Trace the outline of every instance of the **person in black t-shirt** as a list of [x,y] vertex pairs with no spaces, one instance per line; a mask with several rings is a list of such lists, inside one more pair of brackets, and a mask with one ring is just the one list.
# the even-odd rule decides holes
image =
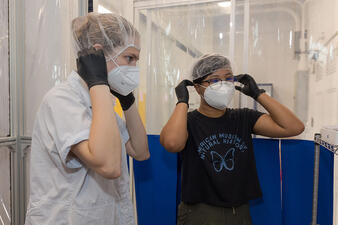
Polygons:
[[[209,54],[201,57],[193,67],[192,76],[193,82],[184,79],[175,89],[178,100],[174,111],[169,120],[162,130],[160,136],[160,142],[168,152],[180,152],[182,173],[182,197],[178,213],[178,225],[250,225],[251,221],[248,203],[249,200],[258,198],[262,195],[257,175],[251,134],[257,134],[272,137],[286,137],[298,135],[304,130],[304,125],[290,110],[265,93],[264,89],[259,89],[253,77],[247,74],[233,75],[230,62],[226,57],[216,54]],[[268,114],[249,109],[232,109],[227,107],[236,89],[256,100],[267,110]],[[201,97],[200,105],[198,109],[188,113],[188,105],[189,97],[187,86],[194,86],[197,92]],[[235,81],[240,82],[242,86],[234,86]]]

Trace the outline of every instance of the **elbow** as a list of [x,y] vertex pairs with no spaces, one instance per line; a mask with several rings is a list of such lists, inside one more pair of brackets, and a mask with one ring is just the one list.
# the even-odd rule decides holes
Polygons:
[[292,137],[290,136],[295,136],[299,135],[304,131],[305,127],[303,123],[302,122],[298,122],[300,123],[294,125],[289,131],[288,133],[290,134],[286,136]]
[[116,170],[112,170],[106,171],[101,174],[104,178],[109,179],[116,179],[120,177],[121,175],[121,169],[114,169]]
[[147,153],[143,154],[145,155],[140,156],[136,157],[138,156],[133,157],[135,160],[140,161],[144,161],[149,159],[150,158],[150,154],[148,150]]
[[295,125],[294,132],[294,134],[295,136],[301,134],[305,129],[304,123],[300,122],[299,121],[299,125],[298,123],[296,127]]
[[161,142],[162,146],[169,152],[174,153],[181,152],[179,151],[183,150],[184,146],[180,145],[182,144],[177,143],[177,141],[173,140],[165,140]]
[[150,153],[148,150],[144,157],[141,161],[144,161],[149,159],[150,157]]
[[107,179],[116,179],[120,177],[121,175],[121,150],[122,148],[120,144],[116,149],[111,148],[99,149],[96,145],[96,149],[95,147],[90,148],[91,152],[97,153],[101,153],[95,155],[92,153],[92,157],[91,164],[88,166],[92,169],[97,173],[103,177]]
[[121,166],[109,167],[108,166],[100,168],[97,172],[102,176],[107,179],[116,179],[120,177],[121,175]]
[[305,129],[305,127],[303,123],[301,122],[299,126],[297,127],[296,132],[297,134],[295,135],[298,135],[302,133]]
[[181,133],[183,132],[164,132],[162,129],[160,136],[160,142],[161,144],[168,152],[175,153],[182,151],[184,148],[185,147],[188,136],[187,132],[184,134]]

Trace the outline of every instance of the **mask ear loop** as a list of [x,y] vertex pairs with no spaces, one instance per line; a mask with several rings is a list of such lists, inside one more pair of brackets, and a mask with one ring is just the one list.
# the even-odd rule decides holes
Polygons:
[[197,84],[197,85],[206,89],[207,88],[209,87],[206,87],[200,84]]
[[[204,86],[199,83],[196,83],[197,85],[206,89],[207,87]],[[205,99],[203,95],[200,95],[198,92],[198,94],[205,102]],[[196,90],[196,92],[197,92],[197,91]]]
[[106,57],[106,62],[112,61],[117,67],[120,67],[115,60],[117,57],[114,56],[114,57],[109,56],[108,59]]
[[132,47],[136,48],[134,44],[130,44],[128,45],[123,48],[113,57],[109,56],[108,59],[106,57],[106,62],[111,61],[118,67],[120,67],[115,60],[118,56],[124,52],[127,48]]
[[[113,58],[109,56],[108,61],[106,58],[106,62],[111,61],[113,61],[116,66],[119,67],[119,66],[115,60],[119,55],[129,47],[135,47],[136,49],[140,49],[138,48],[133,44],[129,44],[127,45],[118,52]],[[106,41],[108,41],[108,42],[112,49],[113,49],[114,45],[112,41],[110,40],[105,31],[99,19],[97,18],[96,18],[98,22],[99,27]]]
[[[210,85],[207,87],[202,85],[198,83],[196,84],[199,85],[201,87],[205,88],[206,89],[210,87]],[[205,101],[204,95],[202,95],[204,96],[200,95],[202,99],[203,98]],[[225,82],[224,80],[223,82]],[[211,89],[212,89],[212,88],[211,87]],[[205,93],[205,92],[204,91],[204,93]]]

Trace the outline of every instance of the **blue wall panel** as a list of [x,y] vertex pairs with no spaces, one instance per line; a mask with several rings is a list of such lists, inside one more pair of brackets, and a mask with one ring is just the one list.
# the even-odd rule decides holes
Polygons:
[[138,217],[139,225],[176,225],[176,217],[177,171],[177,154],[170,153],[166,152],[160,144],[158,135],[148,135],[148,140],[151,157],[147,161],[139,162],[134,160],[136,192],[136,196],[138,212]]
[[278,140],[268,139],[254,139],[253,144],[254,144],[254,148],[256,163],[257,170],[260,183],[263,194],[263,198],[251,202],[250,207],[250,211],[252,219],[253,225],[259,225],[266,224],[281,225],[282,217],[281,207],[280,174],[280,169],[278,147]]
[[283,184],[283,214],[284,224],[293,225],[307,225],[311,224],[313,179],[314,149],[314,143],[309,141],[289,140],[282,140],[282,162]]
[[321,147],[320,156],[319,181],[318,196],[318,224],[323,225],[331,225],[333,221],[333,186],[334,164],[334,160],[333,153]]
[[[254,139],[254,146],[257,170],[263,194],[263,198],[252,202],[250,209],[254,225],[310,225],[312,216],[313,163],[314,155],[314,143],[311,141],[293,140],[282,140],[282,172],[283,176],[282,201],[281,203],[280,176],[278,149],[278,140],[268,139]],[[176,210],[180,195],[179,190],[179,181],[177,160],[178,155],[166,152],[160,144],[158,135],[149,135],[148,138],[151,157],[149,160],[141,162],[134,161],[138,213],[139,225],[176,225]],[[318,211],[318,224],[326,225],[332,224],[333,182],[333,154],[321,148],[320,163],[319,198]]]
[[[314,153],[314,144],[312,141],[296,140],[283,140],[282,143],[283,192],[283,214],[284,224],[289,225],[307,225],[311,224],[312,216],[312,205],[313,183]],[[332,225],[332,213],[333,207],[332,203],[333,193],[333,157],[331,152],[321,148],[320,157],[319,195],[318,214],[318,224],[325,225]]]

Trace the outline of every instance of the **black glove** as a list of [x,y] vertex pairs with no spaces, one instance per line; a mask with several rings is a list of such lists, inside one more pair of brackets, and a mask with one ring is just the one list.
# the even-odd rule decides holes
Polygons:
[[94,86],[97,85],[108,85],[107,76],[107,69],[106,62],[104,54],[102,50],[96,50],[93,48],[89,49],[87,49],[83,50],[78,53],[77,63],[77,67],[78,73],[81,77],[87,84],[89,89]]
[[238,90],[245,94],[246,95],[250,96],[256,100],[259,96],[261,94],[265,92],[265,90],[263,89],[259,89],[254,79],[248,74],[242,74],[235,76],[235,80],[236,80],[241,83],[244,84],[244,87],[235,86],[236,90]]
[[178,100],[177,104],[181,102],[183,102],[187,104],[189,107],[188,101],[189,103],[189,93],[187,89],[187,86],[193,86],[193,83],[191,81],[187,80],[184,80],[180,82],[175,89],[176,95]]
[[124,111],[128,110],[133,103],[135,102],[135,98],[132,91],[131,93],[130,93],[126,96],[124,96],[110,89],[110,91],[113,95],[119,99],[121,106],[123,110]]

